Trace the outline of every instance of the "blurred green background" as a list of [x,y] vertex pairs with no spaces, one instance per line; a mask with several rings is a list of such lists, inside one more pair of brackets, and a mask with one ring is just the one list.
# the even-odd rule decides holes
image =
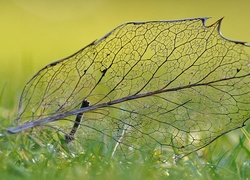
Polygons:
[[250,17],[249,9],[250,5],[250,0],[232,1],[222,1],[214,0],[210,1],[204,0],[145,0],[141,1],[129,0],[124,1],[106,0],[97,0],[93,1],[87,0],[71,0],[73,1],[59,0],[52,1],[46,0],[41,1],[35,0],[8,0],[10,1],[0,1],[0,94],[1,113],[6,112],[3,110],[17,109],[18,102],[22,89],[27,81],[41,68],[49,63],[68,56],[95,40],[100,38],[115,27],[125,22],[132,21],[167,20],[209,16],[213,18],[208,20],[207,24],[211,24],[220,18],[225,17],[222,24],[222,34],[228,38],[250,42],[249,29],[250,25],[249,21]]

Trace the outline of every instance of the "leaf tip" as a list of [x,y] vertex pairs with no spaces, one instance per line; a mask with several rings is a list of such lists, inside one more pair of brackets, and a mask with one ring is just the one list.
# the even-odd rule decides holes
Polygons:
[[234,40],[227,38],[224,36],[223,35],[221,31],[221,26],[222,22],[225,17],[224,16],[222,17],[210,26],[217,25],[217,29],[220,36],[224,39],[228,41],[232,42],[236,44],[239,44],[250,47],[250,44],[246,44],[248,43],[243,41]]

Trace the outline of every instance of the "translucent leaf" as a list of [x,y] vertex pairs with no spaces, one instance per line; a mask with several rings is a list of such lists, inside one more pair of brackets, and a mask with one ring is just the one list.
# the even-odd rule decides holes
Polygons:
[[[55,62],[43,68],[29,81],[24,89],[20,100],[18,120],[19,126],[14,128],[10,128],[9,132],[14,133],[37,126],[44,130],[43,125],[47,124],[51,127],[57,128],[68,134],[74,123],[74,115],[85,113],[81,123],[81,129],[75,136],[85,142],[91,140],[100,141],[111,148],[112,153],[119,151],[125,154],[132,153],[137,149],[141,151],[151,149],[164,151],[173,148],[179,155],[186,155],[207,145],[222,135],[237,128],[241,128],[250,117],[250,57],[244,49],[246,43],[225,39],[220,33],[221,19],[210,26],[205,25],[206,18],[198,18],[170,21],[131,22],[120,25],[102,38],[90,44],[68,58]],[[91,106],[80,108],[83,100],[89,101]]]

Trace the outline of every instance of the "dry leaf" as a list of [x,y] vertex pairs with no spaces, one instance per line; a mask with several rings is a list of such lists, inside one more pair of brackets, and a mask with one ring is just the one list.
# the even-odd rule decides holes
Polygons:
[[[16,133],[37,126],[41,127],[41,131],[45,131],[46,124],[68,134],[74,123],[75,115],[84,113],[79,132],[75,136],[83,142],[90,140],[99,141],[111,147],[113,155],[118,150],[125,154],[132,153],[137,149],[141,151],[148,149],[160,149],[161,151],[174,148],[178,154],[184,156],[204,147],[222,135],[237,128],[241,128],[250,117],[250,55],[244,50],[246,43],[226,39],[220,33],[221,19],[209,26],[205,26],[206,18],[197,18],[169,21],[132,22],[120,25],[102,38],[90,44],[71,56],[51,64],[40,70],[27,84],[22,93],[19,107],[18,124],[23,124],[7,130],[11,133]],[[90,101],[90,106],[84,106],[80,107],[83,101]]]

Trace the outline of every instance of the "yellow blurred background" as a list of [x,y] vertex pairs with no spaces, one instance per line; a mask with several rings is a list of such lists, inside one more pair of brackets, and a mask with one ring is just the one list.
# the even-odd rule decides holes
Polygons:
[[41,68],[49,63],[68,56],[95,40],[100,38],[115,27],[125,22],[132,21],[167,20],[209,16],[213,17],[207,21],[207,24],[211,24],[220,18],[225,17],[223,21],[221,30],[223,35],[230,39],[245,41],[250,42],[250,35],[249,31],[250,25],[250,15],[249,11],[250,7],[250,0],[209,0],[144,0],[140,1],[132,0],[121,1],[109,0],[97,0],[93,1],[87,0],[73,0],[69,1],[63,0],[56,0],[52,1],[46,0],[41,1],[35,0],[9,0],[7,1],[0,1],[0,96],[0,105],[3,108],[12,108],[17,105],[22,89],[27,81]]

